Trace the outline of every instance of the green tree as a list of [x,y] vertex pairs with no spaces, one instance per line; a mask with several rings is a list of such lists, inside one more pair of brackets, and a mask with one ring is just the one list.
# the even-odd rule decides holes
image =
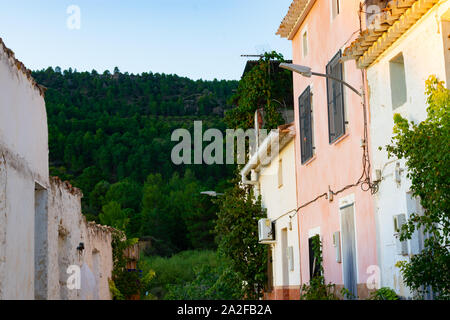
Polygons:
[[424,250],[420,253],[413,256],[409,262],[400,262],[399,266],[407,285],[421,295],[427,291],[426,287],[430,286],[434,293],[441,299],[450,299],[450,175],[450,91],[444,87],[444,83],[438,80],[435,76],[431,76],[426,83],[426,90],[428,107],[426,120],[418,124],[411,122],[396,113],[395,118],[394,136],[390,145],[386,148],[390,157],[405,158],[408,169],[407,175],[411,182],[411,189],[413,196],[418,197],[424,210],[424,214],[414,213],[403,227],[401,231],[400,240],[411,239],[412,235],[415,230],[423,231],[427,236],[424,243]]
[[99,216],[101,223],[123,231],[125,231],[129,220],[128,216],[126,211],[122,210],[120,204],[114,201],[113,201],[103,206],[102,211]]
[[110,186],[105,196],[106,202],[116,201],[118,203],[124,208],[128,208],[132,209],[136,212],[140,212],[140,205],[142,198],[142,193],[141,186],[137,182],[128,180],[123,180]]
[[258,299],[262,296],[264,288],[267,282],[267,250],[266,246],[259,244],[258,231],[258,220],[265,217],[265,213],[261,206],[261,199],[255,199],[253,192],[251,188],[241,188],[236,179],[234,187],[228,189],[222,197],[217,200],[219,207],[216,229],[218,244],[218,250],[230,263],[229,267],[239,278],[243,284],[241,294],[241,298],[250,299]]

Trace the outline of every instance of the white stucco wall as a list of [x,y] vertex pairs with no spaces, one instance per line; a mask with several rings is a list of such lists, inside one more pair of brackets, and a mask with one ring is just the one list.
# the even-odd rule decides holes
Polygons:
[[11,51],[7,49],[0,39],[0,166],[0,223],[0,299],[34,299],[34,205],[35,181],[44,186],[48,185],[48,163],[47,128],[45,102],[40,90],[32,80],[22,64],[15,59]]
[[[374,176],[376,170],[382,170],[382,180],[379,191],[374,197],[377,223],[378,259],[381,269],[381,285],[393,288],[402,296],[410,298],[412,294],[403,283],[399,270],[395,265],[398,261],[408,259],[408,256],[404,256],[397,253],[397,241],[394,235],[394,215],[411,213],[407,206],[410,183],[406,177],[406,171],[402,171],[399,184],[396,180],[396,167],[398,162],[401,169],[406,170],[404,161],[394,161],[388,158],[386,152],[378,149],[390,143],[394,124],[393,119],[394,114],[398,113],[409,120],[418,123],[426,118],[426,110],[425,81],[429,76],[434,74],[441,80],[446,80],[450,71],[446,66],[444,55],[448,50],[444,45],[444,39],[449,36],[442,33],[442,15],[449,10],[450,3],[446,2],[439,7],[437,6],[426,15],[387,50],[367,71],[370,94],[370,126],[372,141],[371,147],[373,163],[372,167]],[[405,70],[407,93],[407,102],[393,111],[391,99],[390,74],[389,62],[400,53],[403,53]],[[409,254],[414,253],[418,238],[408,242]]]
[[45,104],[44,98],[32,79],[23,71],[24,65],[20,66],[21,70],[18,69],[17,64],[21,64],[8,53],[0,40],[0,140],[5,147],[21,157],[35,176],[36,180],[41,180],[43,184],[48,183],[48,141],[47,120]]
[[[56,178],[49,179],[48,156],[48,137],[46,111],[42,88],[36,84],[23,64],[14,58],[12,51],[6,48],[0,38],[0,299],[110,299],[108,280],[111,276],[112,264],[111,229],[87,222],[81,212],[81,192]],[[94,286],[88,291],[85,287],[80,290],[70,291],[66,289],[65,282],[69,274],[65,274],[68,265],[77,265],[93,277]],[[86,248],[80,256],[76,249],[81,241]]]
[[[277,219],[284,214],[296,209],[297,204],[296,199],[296,186],[295,157],[294,138],[280,151],[280,154],[271,161],[270,165],[260,170],[259,183],[263,207],[267,209],[267,215],[272,221]],[[276,221],[276,242],[273,246],[273,278],[275,287],[300,286],[299,243],[297,217],[294,211]],[[281,236],[283,229],[287,229],[287,247],[293,246],[294,270],[289,270],[288,279],[288,283],[284,283],[283,278],[283,267],[282,263],[283,259],[282,253]],[[283,185],[279,187],[278,173],[279,161],[280,157],[282,160],[282,167]],[[288,216],[294,216],[291,220]],[[292,229],[290,229],[290,220]]]
[[[97,299],[106,300],[111,299],[108,281],[110,279],[113,266],[111,240],[111,228],[86,222],[85,218],[81,213],[81,191],[55,178],[51,178],[51,185],[49,198],[48,249],[49,264],[48,277],[48,299],[55,299],[84,300]],[[81,290],[69,290],[66,285],[69,275],[66,268],[71,265],[78,265],[82,271]],[[92,274],[95,280],[95,284],[83,278],[88,274]],[[84,243],[84,250],[80,253],[77,249],[80,243]],[[92,257],[97,254],[97,261]]]

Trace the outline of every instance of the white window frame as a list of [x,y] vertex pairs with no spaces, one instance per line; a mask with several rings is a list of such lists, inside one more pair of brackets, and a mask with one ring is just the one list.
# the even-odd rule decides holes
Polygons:
[[[305,58],[309,55],[309,35],[308,26],[306,26],[302,29],[301,36],[301,45],[302,57]],[[306,54],[305,51],[305,33],[306,35]]]

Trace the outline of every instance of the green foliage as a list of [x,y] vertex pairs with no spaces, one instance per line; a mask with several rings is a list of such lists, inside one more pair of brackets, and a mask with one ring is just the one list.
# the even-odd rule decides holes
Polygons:
[[125,298],[124,296],[116,286],[113,280],[109,279],[108,281],[109,285],[109,287],[112,297],[113,300],[125,300]]
[[224,260],[214,267],[207,265],[195,269],[195,277],[193,281],[177,285],[167,285],[168,292],[165,298],[168,300],[234,300],[240,298],[240,280]]
[[293,104],[292,73],[278,67],[279,63],[285,61],[282,55],[275,52],[265,54],[251,70],[245,74],[239,83],[237,92],[232,99],[233,103],[237,105],[234,109],[227,111],[225,115],[225,121],[229,128],[237,129],[240,128],[245,130],[254,127],[254,115],[256,110],[262,108],[266,112],[265,121],[265,129],[274,129],[283,124],[283,120],[279,111],[281,109],[293,109]]
[[[124,231],[128,237],[159,236],[147,223],[152,208],[158,217],[167,216],[169,225],[182,215],[181,227],[176,226],[170,237],[168,254],[193,247],[201,243],[210,248],[214,246],[211,234],[212,227],[210,220],[214,206],[191,195],[192,199],[185,196],[192,191],[192,186],[177,186],[178,192],[183,194],[186,205],[180,206],[181,196],[177,195],[177,205],[159,205],[154,208],[142,207],[144,186],[149,175],[161,174],[162,185],[168,185],[174,176],[184,177],[188,169],[186,165],[177,166],[171,162],[171,150],[178,142],[171,142],[171,134],[175,129],[184,128],[193,133],[193,120],[202,120],[204,129],[215,128],[224,131],[225,125],[222,118],[225,110],[231,107],[227,103],[237,85],[237,81],[195,81],[173,75],[146,73],[135,75],[121,72],[116,69],[114,73],[78,72],[71,69],[60,72],[49,69],[33,72],[34,78],[48,89],[45,96],[48,119],[50,159],[51,174],[70,181],[74,186],[81,188],[85,196],[82,201],[82,211],[91,220],[100,221],[99,213],[112,225],[117,222],[108,221],[108,215],[126,215],[129,220]],[[189,166],[191,176],[200,190],[211,190],[231,176],[234,166],[212,165]],[[165,194],[164,201],[170,203],[169,194]],[[116,205],[112,206],[111,201],[120,204],[121,213]],[[105,205],[108,212],[102,212]],[[171,225],[160,228],[170,229]],[[119,227],[123,229],[123,222]]]
[[386,147],[390,157],[405,158],[408,169],[408,177],[411,181],[411,190],[414,196],[419,198],[425,214],[416,213],[411,215],[408,223],[404,225],[401,231],[400,240],[411,239],[414,231],[424,232],[427,236],[425,240],[425,248],[420,254],[413,256],[409,262],[401,262],[399,265],[406,284],[420,295],[426,292],[426,287],[430,286],[435,294],[442,299],[450,299],[450,293],[450,198],[450,92],[434,75],[426,81],[427,107],[428,116],[426,120],[418,124],[411,122],[397,114],[395,118],[394,136],[390,145]]
[[314,254],[315,259],[314,266],[314,270],[319,270],[310,281],[309,284],[303,284],[301,291],[301,300],[339,300],[335,292],[337,287],[333,284],[326,284],[325,279],[323,275],[323,265],[322,244],[319,235],[315,235],[312,239],[311,243]]
[[169,299],[168,291],[170,291],[173,298],[174,293],[174,288],[186,285],[194,281],[197,276],[197,271],[205,267],[209,267],[212,269],[218,268],[220,264],[214,251],[197,251],[187,251],[181,252],[168,258],[157,256],[147,256],[141,259],[139,263],[139,267],[145,274],[149,272],[153,271],[155,275],[143,288],[142,294],[148,292],[156,298],[161,299]]
[[189,169],[182,178],[176,172],[167,183],[160,174],[149,175],[143,189],[141,234],[150,235],[155,238],[152,250],[149,254],[156,254],[164,256],[169,256],[174,253],[190,249],[215,249],[213,230],[216,217],[216,207],[208,196],[199,194],[205,190]]
[[230,262],[230,268],[243,283],[241,297],[247,299],[257,299],[262,297],[263,290],[267,282],[267,247],[259,244],[258,233],[258,220],[265,217],[265,213],[262,209],[261,204],[261,199],[255,199],[252,188],[241,188],[237,182],[239,178],[236,178],[235,184],[232,188],[228,189],[222,197],[217,200],[219,206],[219,210],[216,228],[219,252]]
[[[113,299],[120,300],[124,300],[128,299],[132,296],[139,293],[141,289],[141,284],[139,272],[130,272],[126,269],[127,259],[124,254],[125,249],[137,243],[138,239],[126,239],[124,232],[115,229],[112,233],[112,246],[113,266],[112,277],[109,283],[109,285]],[[147,272],[151,272],[149,269]]]
[[309,284],[303,284],[301,292],[301,300],[338,300],[338,297],[335,292],[337,287],[333,284],[326,284],[324,277],[321,275],[315,277],[310,280]]
[[324,271],[323,270],[323,264],[322,243],[320,237],[321,236],[317,234],[311,238],[312,251],[313,251],[315,259],[313,269],[313,270],[318,273],[314,276],[319,276],[323,275]]
[[107,225],[120,230],[125,231],[128,223],[129,219],[126,212],[122,209],[120,204],[114,201],[111,201],[106,205],[102,207],[102,212],[99,216],[100,221],[103,225]]
[[340,293],[343,298],[349,300],[354,300],[359,299],[357,298],[359,297],[354,294],[348,289],[344,287],[344,288],[341,289]]
[[395,291],[392,289],[387,287],[383,287],[372,293],[369,299],[370,300],[399,300],[399,298]]

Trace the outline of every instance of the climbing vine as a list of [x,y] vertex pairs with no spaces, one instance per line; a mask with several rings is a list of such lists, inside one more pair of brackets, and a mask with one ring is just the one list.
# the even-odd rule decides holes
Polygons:
[[143,278],[140,273],[136,271],[129,271],[126,267],[128,260],[124,253],[125,249],[136,244],[138,240],[137,238],[127,239],[123,231],[114,230],[112,234],[112,242],[113,264],[112,278],[109,282],[110,289],[113,299],[118,300],[124,300],[129,299],[133,296],[139,294],[145,282],[150,280],[154,276],[154,272],[146,275]]
[[301,300],[338,300],[338,297],[335,293],[336,288],[334,284],[326,284],[324,276],[323,265],[322,244],[319,235],[315,235],[311,240],[313,255],[315,259],[314,263],[313,268],[315,274],[310,280],[309,284],[303,284],[301,291]]
[[269,53],[265,53],[251,70],[245,74],[239,83],[237,93],[231,98],[231,103],[237,106],[225,114],[225,121],[229,128],[236,129],[240,128],[246,130],[254,127],[254,115],[256,110],[263,109],[265,113],[265,129],[274,129],[283,124],[283,120],[279,111],[282,109],[293,109],[292,73],[288,71],[280,68],[278,64],[285,61],[282,55],[273,51]]

